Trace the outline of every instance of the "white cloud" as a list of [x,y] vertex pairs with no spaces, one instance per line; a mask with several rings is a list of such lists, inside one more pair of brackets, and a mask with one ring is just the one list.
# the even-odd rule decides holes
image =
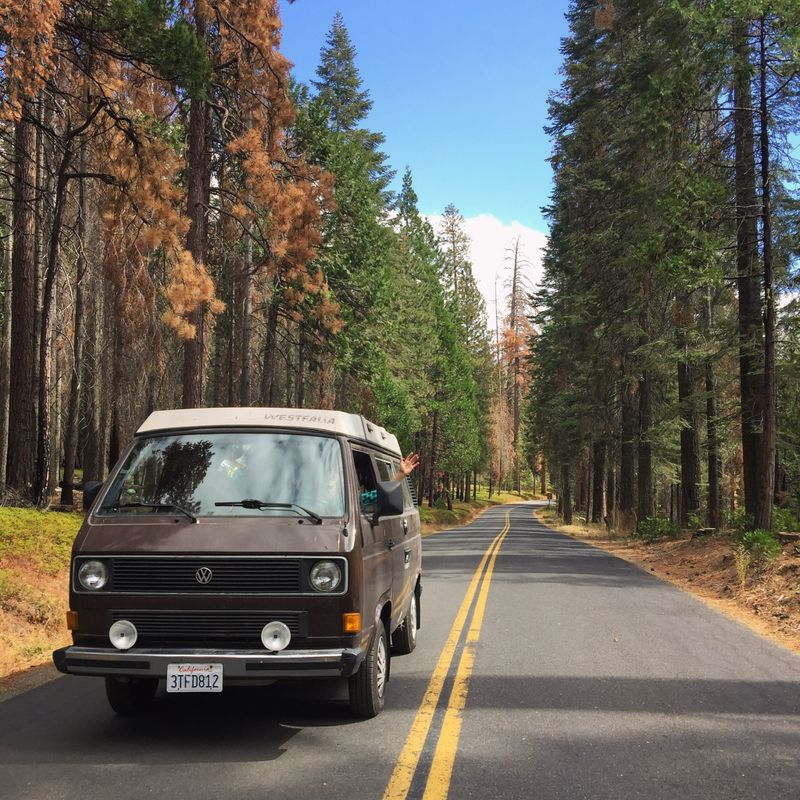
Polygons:
[[[532,288],[538,288],[543,273],[542,259],[547,240],[546,234],[528,227],[517,221],[507,224],[490,214],[481,214],[475,217],[465,218],[464,227],[471,240],[470,252],[474,275],[479,288],[485,298],[490,328],[495,329],[495,285],[501,317],[505,306],[504,299],[506,295],[505,283],[509,275],[510,263],[508,249],[520,236],[520,251],[526,262],[525,274]],[[442,220],[442,215],[426,215],[437,234]]]

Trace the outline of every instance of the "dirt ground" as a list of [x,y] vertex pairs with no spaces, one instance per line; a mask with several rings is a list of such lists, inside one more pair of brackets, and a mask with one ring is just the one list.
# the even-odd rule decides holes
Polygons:
[[744,587],[740,588],[730,535],[724,534],[694,538],[662,539],[650,542],[624,538],[610,538],[604,527],[584,524],[565,526],[557,523],[552,512],[542,511],[537,516],[547,525],[629,561],[694,595],[709,605],[795,652],[800,654],[800,548],[794,543],[784,545],[782,556],[761,570],[749,568]]
[[5,559],[0,562],[0,576],[5,590],[0,603],[0,678],[49,661],[53,649],[69,643],[71,638],[66,628],[65,617],[67,601],[68,570],[53,576],[44,574],[21,559]]

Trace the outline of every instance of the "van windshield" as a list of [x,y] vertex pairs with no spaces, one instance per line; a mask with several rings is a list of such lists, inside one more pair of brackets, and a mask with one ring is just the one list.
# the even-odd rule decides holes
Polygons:
[[[137,439],[98,510],[98,514],[188,513],[192,515],[217,517],[302,514],[304,508],[322,517],[341,517],[344,513],[343,463],[339,441],[331,437],[271,432],[223,432],[158,435]],[[238,502],[244,500],[259,500],[265,507],[216,504]],[[293,505],[297,509],[268,507],[274,504]]]

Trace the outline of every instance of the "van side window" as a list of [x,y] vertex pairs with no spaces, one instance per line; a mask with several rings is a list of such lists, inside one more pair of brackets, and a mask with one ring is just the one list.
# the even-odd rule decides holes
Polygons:
[[376,459],[379,476],[381,481],[391,481],[393,478],[396,471],[389,462],[381,459]]
[[[404,499],[404,507],[407,509],[413,509],[415,506],[415,502],[411,490],[411,476],[407,476],[406,478],[401,480]],[[393,476],[400,473],[400,465],[398,461],[393,461],[391,467]]]
[[366,452],[355,450],[352,451],[359,490],[359,494],[360,506],[362,513],[367,514],[373,513],[376,507],[377,501],[377,484],[371,458]]

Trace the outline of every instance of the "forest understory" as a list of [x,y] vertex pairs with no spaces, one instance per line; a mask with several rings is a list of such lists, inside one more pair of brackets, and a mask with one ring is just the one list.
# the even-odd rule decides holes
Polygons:
[[737,568],[733,537],[730,531],[692,539],[689,531],[676,538],[664,538],[646,542],[636,538],[615,536],[602,525],[579,521],[571,525],[560,524],[553,511],[545,509],[537,515],[548,526],[626,560],[690,593],[715,609],[795,652],[800,653],[800,547],[796,542],[784,543],[780,557],[759,568],[748,567],[742,589]]

